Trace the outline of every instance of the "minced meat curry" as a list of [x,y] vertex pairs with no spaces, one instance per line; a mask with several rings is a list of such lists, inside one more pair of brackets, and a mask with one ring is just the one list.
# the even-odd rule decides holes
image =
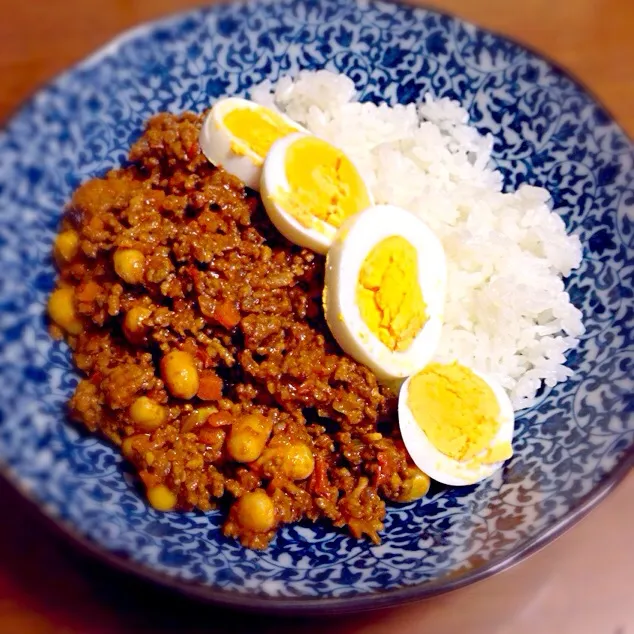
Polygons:
[[420,496],[427,489],[428,478],[412,467],[398,435],[396,400],[369,370],[343,353],[331,337],[321,309],[324,258],[287,242],[269,222],[257,195],[235,178],[210,164],[197,147],[201,117],[189,113],[179,116],[160,114],[151,119],[143,136],[131,149],[129,165],[81,185],[67,208],[54,248],[60,277],[48,304],[53,334],[66,337],[83,377],[70,402],[71,417],[116,443],[138,472],[150,502],[159,511],[228,509],[223,531],[249,547],[264,548],[280,525],[305,519],[328,519],[336,526],[347,526],[354,536],[368,535],[376,543],[385,512],[385,500],[404,501]]

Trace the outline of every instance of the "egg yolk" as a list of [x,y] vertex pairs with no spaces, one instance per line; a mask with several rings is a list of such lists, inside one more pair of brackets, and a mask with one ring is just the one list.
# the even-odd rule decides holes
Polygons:
[[316,218],[337,228],[349,217],[370,206],[370,200],[366,186],[356,168],[343,152],[326,142],[315,137],[305,136],[289,145],[285,158],[285,173],[288,184],[288,190],[279,189],[272,194],[275,201],[301,224],[308,228],[314,228]]
[[297,129],[291,125],[282,117],[270,109],[260,106],[253,108],[234,108],[225,115],[222,120],[225,127],[236,140],[231,143],[231,150],[238,154],[244,154],[245,148],[263,158],[267,155],[271,147],[276,141],[297,131]]
[[470,461],[484,452],[472,465],[478,462],[491,463],[508,458],[511,452],[510,443],[492,444],[500,428],[500,407],[494,392],[487,383],[466,366],[456,363],[446,365],[433,363],[411,378],[408,394],[407,404],[415,420],[427,436],[430,442],[442,453],[457,461]]
[[374,335],[388,348],[393,351],[402,351],[408,348],[427,320],[426,308],[418,278],[418,260],[416,248],[407,240],[400,236],[392,236],[383,240],[372,249],[361,266],[356,291],[356,300],[362,319]]

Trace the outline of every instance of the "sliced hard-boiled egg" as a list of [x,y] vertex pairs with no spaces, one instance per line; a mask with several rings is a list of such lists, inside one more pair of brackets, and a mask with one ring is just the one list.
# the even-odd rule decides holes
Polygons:
[[204,120],[199,137],[199,143],[202,151],[210,162],[223,168],[240,179],[250,188],[258,190],[264,160],[272,145],[279,139],[302,130],[301,126],[283,114],[245,99],[232,97],[219,100],[211,109]]
[[405,382],[400,390],[398,410],[400,431],[406,448],[415,465],[433,479],[448,485],[469,485],[491,476],[512,454],[512,441],[514,430],[514,411],[508,395],[496,381],[459,363],[442,364],[433,362]]
[[273,224],[289,241],[323,254],[327,252],[339,227],[349,217],[369,207],[372,203],[371,195],[360,173],[352,162],[340,149],[317,137],[304,134],[294,134],[277,141],[271,149],[266,159],[262,173],[261,192],[265,208]]
[[324,291],[324,309],[327,322],[336,340],[345,352],[368,367],[382,380],[402,379],[421,369],[428,363],[436,351],[441,335],[446,283],[446,265],[443,247],[433,232],[411,212],[389,205],[376,205],[350,218],[343,223],[328,253],[326,265]]

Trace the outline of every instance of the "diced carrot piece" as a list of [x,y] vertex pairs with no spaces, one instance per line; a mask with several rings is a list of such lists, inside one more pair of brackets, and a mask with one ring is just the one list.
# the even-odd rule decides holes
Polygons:
[[201,400],[210,401],[218,401],[222,396],[223,381],[214,371],[205,371],[200,374],[199,385],[197,395]]
[[196,266],[192,264],[185,267],[186,272],[188,273],[194,283],[194,284],[198,284],[200,275],[200,273],[196,267]]
[[315,493],[324,495],[327,494],[327,484],[326,465],[322,455],[315,455],[315,467],[311,479],[310,486]]
[[198,142],[195,141],[186,151],[187,157],[191,160],[194,158],[199,151],[199,147]]
[[101,291],[100,285],[93,281],[90,281],[77,287],[75,294],[76,299],[80,302],[84,303],[88,303],[93,301]]
[[186,301],[181,298],[176,298],[173,303],[174,311],[178,313],[182,312],[187,309],[188,305]]
[[147,470],[142,470],[138,472],[140,477],[147,489],[153,488],[153,487],[158,485],[161,481],[160,479],[156,474],[148,472]]
[[226,300],[218,305],[214,310],[213,317],[219,324],[228,329],[234,328],[240,322],[240,314],[237,308],[233,302]]
[[223,440],[226,433],[225,431],[217,428],[212,429],[210,428],[203,428],[199,433],[199,437],[200,441],[206,444],[211,446]]
[[233,416],[227,412],[218,412],[210,415],[206,420],[206,424],[212,427],[216,427],[229,426],[233,424],[234,420]]
[[375,485],[378,486],[389,480],[388,474],[389,472],[389,462],[387,457],[384,452],[379,452],[377,456],[378,467],[376,477]]

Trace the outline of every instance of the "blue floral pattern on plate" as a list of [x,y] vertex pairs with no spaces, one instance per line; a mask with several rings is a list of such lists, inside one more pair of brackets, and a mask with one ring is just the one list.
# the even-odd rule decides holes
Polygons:
[[[596,501],[628,470],[634,443],[634,150],[628,138],[595,101],[561,70],[512,42],[443,14],[388,3],[345,0],[268,0],[255,4],[235,4],[194,11],[135,29],[50,83],[20,110],[0,136],[0,463],[10,479],[74,537],[119,565],[201,597],[244,606],[298,610],[322,609],[355,609],[443,591],[490,573],[538,546]],[[544,392],[539,403],[518,418],[514,457],[498,475],[476,487],[435,489],[422,501],[389,508],[382,544],[377,547],[324,525],[302,524],[283,528],[267,551],[248,551],[221,535],[219,514],[160,514],[147,507],[122,459],[108,444],[73,427],[66,420],[64,406],[76,383],[66,346],[49,338],[43,312],[54,277],[50,249],[63,206],[78,183],[121,163],[147,117],[158,111],[203,110],[214,98],[227,94],[246,95],[254,84],[302,69],[326,67],[352,76],[364,101],[409,102],[428,92],[461,100],[478,129],[495,135],[495,159],[509,189],[525,182],[548,187],[568,226],[583,238],[584,262],[567,283],[573,300],[584,312],[587,333],[569,361],[576,374],[570,381]]]

